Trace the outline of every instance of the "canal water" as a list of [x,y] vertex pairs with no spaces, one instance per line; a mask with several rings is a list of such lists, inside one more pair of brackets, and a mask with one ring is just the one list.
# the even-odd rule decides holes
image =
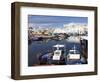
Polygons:
[[45,41],[34,41],[30,44],[28,46],[28,66],[31,66],[39,64],[38,57],[41,55],[45,54],[49,51],[52,51],[53,50],[53,46],[57,44],[64,44],[66,48],[67,53],[66,51],[67,55],[68,53],[68,51],[73,48],[74,44],[76,48],[80,53],[80,43],[75,41],[74,42],[75,38],[74,40],[70,41],[72,40],[68,41],[70,38],[67,38],[69,39],[57,41],[53,40]]

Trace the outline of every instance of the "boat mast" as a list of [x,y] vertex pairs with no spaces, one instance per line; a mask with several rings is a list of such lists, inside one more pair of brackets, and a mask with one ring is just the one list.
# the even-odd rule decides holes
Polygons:
[[76,49],[75,45],[74,44],[74,55],[76,52],[75,53]]

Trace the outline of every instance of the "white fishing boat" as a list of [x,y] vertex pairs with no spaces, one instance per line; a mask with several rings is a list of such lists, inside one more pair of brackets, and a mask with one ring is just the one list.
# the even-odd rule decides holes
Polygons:
[[39,60],[41,64],[56,64],[54,65],[59,64],[64,64],[65,63],[64,59],[64,55],[65,51],[64,53],[65,45],[61,44],[55,44],[57,45],[53,45],[53,51],[52,52],[48,52],[39,56]]
[[64,48],[66,46],[59,44],[52,46],[56,48],[56,51],[55,49],[54,54],[52,60],[60,60],[62,53],[63,55],[63,50],[59,49],[62,48]]
[[81,57],[79,52],[80,51],[76,50],[75,44],[73,48],[74,49],[69,50],[69,52],[67,56],[67,60],[80,60]]
[[61,44],[56,44],[58,45],[55,45],[52,47],[56,49],[53,51],[52,62],[52,64],[58,64],[65,65],[65,60],[64,55],[66,54],[65,49],[65,45]]

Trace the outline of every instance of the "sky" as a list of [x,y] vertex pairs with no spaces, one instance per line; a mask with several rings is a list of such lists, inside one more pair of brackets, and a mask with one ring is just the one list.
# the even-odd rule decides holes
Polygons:
[[63,27],[64,24],[75,23],[87,24],[88,22],[88,18],[86,17],[78,17],[64,16],[53,16],[39,15],[28,15],[28,24],[32,24],[37,27],[41,26],[42,27]]

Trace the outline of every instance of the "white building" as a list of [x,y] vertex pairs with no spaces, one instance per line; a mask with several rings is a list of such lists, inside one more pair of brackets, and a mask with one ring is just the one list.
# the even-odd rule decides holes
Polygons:
[[68,23],[70,24],[65,24],[64,27],[67,31],[67,33],[77,33],[82,34],[86,32],[87,30],[88,32],[87,25],[85,24],[73,23]]
[[66,32],[65,28],[57,28],[52,32],[55,33],[66,33]]

